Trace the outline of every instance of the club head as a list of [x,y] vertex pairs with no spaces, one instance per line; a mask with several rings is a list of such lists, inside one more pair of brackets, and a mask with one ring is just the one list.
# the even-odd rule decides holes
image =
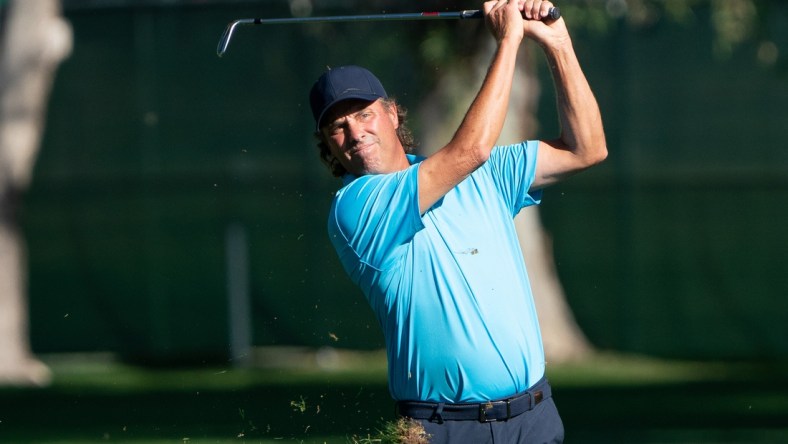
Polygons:
[[231,39],[234,32],[237,26],[245,24],[255,24],[257,23],[256,19],[241,19],[232,21],[228,24],[220,38],[217,48],[217,56],[222,57],[227,50]]

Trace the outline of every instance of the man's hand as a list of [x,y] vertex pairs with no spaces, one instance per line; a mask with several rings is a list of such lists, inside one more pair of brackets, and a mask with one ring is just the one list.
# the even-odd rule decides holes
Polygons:
[[499,44],[507,39],[511,39],[518,44],[523,39],[524,33],[524,29],[522,25],[523,20],[521,10],[517,1],[499,0],[486,1],[483,6],[486,24],[493,36]]
[[557,47],[571,43],[567,28],[563,19],[554,20],[549,17],[549,10],[555,6],[552,2],[539,0],[519,0],[518,5],[521,9],[522,15],[525,19],[523,23],[525,37],[533,40],[543,47]]
[[494,0],[483,3],[488,28],[498,43],[507,38],[513,38],[519,41],[524,37],[532,39],[544,47],[557,47],[571,42],[563,19],[554,20],[549,17],[549,12],[554,6],[553,2],[541,0]]
[[518,8],[522,13],[522,17],[527,20],[532,20],[541,21],[548,18],[550,9],[555,6],[549,1],[535,0],[517,0]]

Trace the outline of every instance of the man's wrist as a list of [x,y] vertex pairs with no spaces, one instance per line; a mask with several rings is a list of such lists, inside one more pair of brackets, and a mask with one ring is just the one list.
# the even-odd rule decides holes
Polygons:
[[522,38],[512,37],[506,37],[498,41],[498,45],[499,51],[511,48],[516,51],[517,51],[522,41]]
[[548,43],[542,43],[541,45],[544,51],[549,54],[559,55],[564,54],[574,54],[574,48],[571,39],[568,35],[567,37],[562,39],[551,41]]

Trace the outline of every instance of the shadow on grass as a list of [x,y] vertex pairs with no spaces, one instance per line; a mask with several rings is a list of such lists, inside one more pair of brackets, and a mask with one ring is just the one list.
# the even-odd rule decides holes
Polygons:
[[[85,365],[51,363],[55,376],[54,384],[44,389],[0,389],[0,442],[17,443],[40,442],[191,442],[318,442],[349,443],[352,436],[375,436],[385,421],[394,419],[393,406],[386,386],[385,367],[376,356],[373,361],[335,368],[265,368],[250,370],[212,369],[146,369],[114,363]],[[678,443],[788,442],[788,377],[783,366],[717,363],[667,364],[663,361],[610,361],[605,359],[569,366],[558,366],[550,370],[556,401],[563,418],[569,442]]]

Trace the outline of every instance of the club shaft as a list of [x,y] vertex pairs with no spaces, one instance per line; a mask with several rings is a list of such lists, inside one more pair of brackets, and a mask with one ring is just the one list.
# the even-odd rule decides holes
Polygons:
[[[395,21],[424,20],[465,19],[477,19],[483,17],[483,12],[479,10],[465,10],[450,12],[429,12],[359,15],[345,15],[314,17],[303,17],[281,18],[263,19],[259,18],[239,19],[228,24],[220,39],[217,49],[217,55],[221,57],[226,52],[235,29],[240,25],[283,24],[323,23],[328,22]],[[555,7],[550,9],[549,16],[554,20],[560,18],[560,10]]]

